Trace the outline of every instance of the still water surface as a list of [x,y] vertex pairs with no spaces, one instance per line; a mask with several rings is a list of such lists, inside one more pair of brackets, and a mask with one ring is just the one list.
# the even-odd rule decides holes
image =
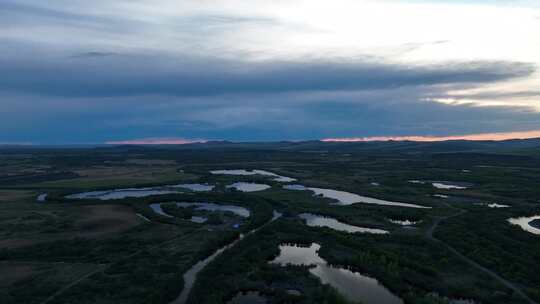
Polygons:
[[339,205],[350,205],[356,203],[376,204],[377,205],[394,206],[414,208],[432,208],[414,204],[395,202],[363,196],[353,193],[342,191],[330,189],[317,188],[313,187],[306,187],[302,185],[286,185],[282,188],[289,190],[308,190],[313,192],[317,195],[337,200]]
[[230,185],[227,185],[226,188],[233,188],[240,191],[245,192],[253,192],[265,190],[271,188],[271,186],[264,184],[251,183],[243,182],[237,182]]
[[153,187],[133,188],[115,189],[99,191],[92,191],[67,195],[66,198],[71,199],[90,199],[107,200],[122,199],[132,197],[137,198],[158,195],[171,194],[183,192],[182,189],[187,189],[193,191],[210,191],[215,187],[205,184],[180,184],[176,185],[169,185]]
[[[230,205],[223,205],[211,203],[201,203],[181,202],[177,202],[175,206],[182,208],[187,208],[194,207],[195,210],[214,211],[231,212],[239,216],[246,218],[250,216],[250,211],[246,208],[240,206]],[[161,206],[164,203],[154,203],[149,205],[152,210],[157,214],[167,217],[174,217],[164,212]],[[202,217],[192,217],[192,221],[197,222],[203,222],[207,220],[202,221]]]
[[352,233],[360,233],[383,234],[388,234],[389,232],[385,230],[379,229],[367,228],[359,227],[343,223],[333,218],[318,215],[307,213],[303,213],[298,216],[304,220],[309,227],[327,227],[339,231],[347,232]]
[[299,265],[312,266],[309,271],[320,279],[323,284],[328,284],[333,287],[348,300],[352,302],[360,302],[366,304],[403,304],[403,301],[392,293],[375,279],[344,268],[331,266],[322,258],[317,254],[321,246],[316,243],[312,243],[309,247],[290,244],[279,245],[280,253],[271,263],[283,266],[290,265]]
[[540,215],[537,215],[528,217],[511,218],[507,220],[512,224],[520,226],[522,229],[528,232],[532,233],[536,235],[540,235],[540,228],[535,227],[531,225],[533,221],[537,221],[540,220]]

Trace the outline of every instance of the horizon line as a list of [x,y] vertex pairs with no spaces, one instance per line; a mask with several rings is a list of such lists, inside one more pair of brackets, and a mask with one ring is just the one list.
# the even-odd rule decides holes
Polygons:
[[467,134],[463,135],[447,135],[443,136],[427,135],[394,136],[376,136],[360,137],[326,138],[319,140],[323,142],[373,142],[396,141],[430,142],[457,141],[457,140],[474,141],[495,141],[518,140],[522,140],[540,138],[540,130],[533,130],[529,131],[501,132]]

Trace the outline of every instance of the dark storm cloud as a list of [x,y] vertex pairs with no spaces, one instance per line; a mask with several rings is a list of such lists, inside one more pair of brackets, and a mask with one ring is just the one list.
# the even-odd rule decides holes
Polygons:
[[[205,96],[229,94],[278,93],[282,92],[362,90],[384,89],[409,86],[460,84],[481,84],[528,76],[534,72],[534,66],[525,63],[511,62],[466,62],[441,65],[410,66],[394,65],[373,62],[319,61],[280,61],[248,62],[190,56],[169,56],[161,54],[118,54],[96,51],[86,52],[75,58],[67,58],[60,56],[43,56],[46,52],[34,50],[25,57],[15,50],[11,54],[0,58],[0,74],[10,76],[0,78],[0,90],[6,92],[19,92],[58,96],[82,97],[93,96],[129,96],[151,94],[175,96]],[[33,56],[36,52],[42,56]]]

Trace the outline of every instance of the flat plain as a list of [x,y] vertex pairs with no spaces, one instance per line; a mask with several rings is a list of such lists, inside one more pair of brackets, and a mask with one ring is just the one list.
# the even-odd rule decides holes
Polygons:
[[[261,301],[265,303],[343,303],[359,301],[350,288],[366,288],[366,294],[376,288],[357,284],[360,277],[382,288],[402,303],[504,303],[540,303],[540,236],[510,223],[507,219],[540,215],[540,143],[534,140],[501,142],[461,142],[421,143],[402,142],[345,144],[313,142],[291,143],[212,143],[181,146],[65,148],[9,147],[0,151],[0,303],[172,303],[178,298],[185,286],[184,275],[198,262],[231,243],[198,272],[187,297],[187,303],[234,303]],[[279,265],[271,262],[282,253],[285,244],[308,248],[314,244],[321,246],[317,253],[327,264]],[[416,208],[358,202],[343,204],[338,198],[304,189],[291,191],[286,185],[297,185],[424,207]],[[269,174],[211,174],[212,170],[241,170],[263,170],[291,179],[284,182]],[[352,286],[316,272],[321,267],[347,274]],[[250,215],[245,217],[224,208],[215,210],[201,207],[198,202],[248,209]],[[228,186],[238,182],[271,186],[259,191],[244,192]],[[316,214],[326,226],[307,225],[300,214]],[[331,226],[354,226],[388,233],[347,232]],[[87,199],[74,199],[66,196],[86,192],[95,193]],[[124,193],[113,199],[100,199],[100,195],[114,191]],[[168,192],[146,196],[144,191],[157,190]],[[212,187],[190,189],[187,185],[199,184]],[[364,296],[364,304],[378,303]],[[455,187],[435,187],[433,183],[451,185]],[[150,206],[160,205],[162,215]],[[43,201],[36,200],[41,194],[47,194]],[[191,203],[180,207],[176,202]]]

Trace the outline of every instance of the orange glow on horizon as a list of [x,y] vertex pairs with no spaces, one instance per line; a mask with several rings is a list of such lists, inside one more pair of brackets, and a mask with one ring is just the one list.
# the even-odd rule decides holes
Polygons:
[[534,131],[510,132],[486,133],[463,135],[439,136],[382,136],[364,137],[342,138],[330,138],[322,139],[323,142],[361,142],[384,141],[407,141],[430,142],[440,141],[461,140],[480,141],[484,140],[493,141],[499,141],[515,139],[523,139],[540,138],[540,130],[532,130]]

